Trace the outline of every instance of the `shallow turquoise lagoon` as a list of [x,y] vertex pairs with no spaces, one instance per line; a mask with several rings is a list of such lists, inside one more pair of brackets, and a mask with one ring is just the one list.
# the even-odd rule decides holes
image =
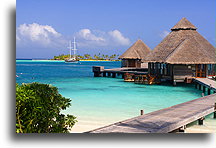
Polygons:
[[140,85],[128,82],[124,82],[123,79],[118,78],[98,77],[93,77],[92,66],[98,65],[103,66],[106,68],[113,68],[120,67],[120,62],[81,62],[77,64],[71,64],[62,62],[32,61],[21,61],[17,60],[16,67],[17,83],[25,83],[34,82],[49,83],[59,88],[59,92],[66,97],[71,98],[73,106],[62,112],[66,114],[72,114],[76,116],[78,121],[72,132],[81,132],[89,130],[115,122],[140,115],[140,110],[143,109],[145,113],[151,112],[160,109],[181,103],[201,97],[202,92],[198,90],[191,84],[179,84],[175,87],[174,87],[168,83],[161,85]]

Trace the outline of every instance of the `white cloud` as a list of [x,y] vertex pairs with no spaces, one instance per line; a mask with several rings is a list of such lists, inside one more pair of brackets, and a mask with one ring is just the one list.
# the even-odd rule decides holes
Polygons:
[[[16,32],[16,38],[17,44],[18,46],[37,47],[56,47],[61,48],[67,46],[68,42],[68,40],[72,40],[73,36],[71,35],[70,37],[63,35],[55,30],[52,26],[46,25],[41,25],[37,23],[33,23],[31,24],[22,24],[17,27]],[[77,38],[77,42],[78,48],[89,47],[87,48],[105,47],[107,48],[112,47],[123,46],[127,46],[131,43],[130,42],[129,38],[126,37],[118,30],[107,31],[107,32],[99,30],[91,30],[87,28],[80,30],[73,35]]]
[[112,31],[111,30],[108,34],[112,37],[113,40],[121,45],[129,45],[130,44],[130,40],[128,38],[124,37],[120,31],[116,30]]
[[165,30],[160,34],[160,36],[162,39],[166,37],[170,32]]
[[80,37],[86,40],[95,41],[104,41],[106,40],[102,37],[97,37],[96,35],[92,34],[91,30],[89,29],[81,29],[78,33],[79,37]]
[[60,39],[62,35],[55,30],[52,26],[46,25],[42,25],[35,23],[31,23],[33,24],[23,24],[19,25],[19,26],[16,31],[16,37],[18,44],[25,44],[34,43],[38,45],[47,46],[49,46],[53,44],[56,44],[56,41],[61,41],[58,39]]
[[99,47],[106,46],[125,46],[130,44],[130,40],[128,38],[124,37],[122,33],[118,30],[114,30],[112,31],[106,32],[99,30],[82,29],[76,33],[75,34],[75,35],[78,39],[81,42],[77,44],[82,47],[94,47],[101,46]]

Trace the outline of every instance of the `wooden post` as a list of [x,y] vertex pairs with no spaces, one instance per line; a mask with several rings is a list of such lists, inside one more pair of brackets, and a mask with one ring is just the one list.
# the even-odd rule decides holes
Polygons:
[[183,132],[184,134],[186,127],[186,125],[183,126],[179,128],[179,132]]
[[197,84],[199,85],[199,90],[201,90],[201,84]]
[[106,72],[103,72],[103,77],[106,77]]
[[202,118],[198,119],[198,123],[199,125],[203,125],[203,120],[204,122],[205,117],[200,117]]
[[203,86],[203,93],[205,93],[206,88],[207,87]]
[[112,73],[108,72],[108,76],[111,76],[111,74]]
[[122,73],[122,79],[124,79],[124,73]]
[[212,94],[211,93],[211,89],[209,87],[208,89],[208,95]]
[[140,114],[143,115],[144,115],[144,110],[140,110]]
[[214,118],[216,118],[216,102],[215,104],[214,111],[215,109],[214,114]]
[[115,78],[116,77],[116,73],[114,71],[112,74],[112,78]]
[[197,90],[198,88],[198,84],[196,82],[195,87]]
[[104,66],[94,66],[93,65],[92,70],[94,73],[94,77],[101,77],[102,71],[104,70]]

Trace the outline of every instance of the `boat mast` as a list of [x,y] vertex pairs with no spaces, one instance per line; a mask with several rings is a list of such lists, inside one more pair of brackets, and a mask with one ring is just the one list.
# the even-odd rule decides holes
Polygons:
[[69,48],[68,46],[70,53],[70,59],[71,57],[71,49],[72,51],[71,41],[69,41]]
[[75,36],[74,38],[73,47],[74,45],[73,49],[74,53],[73,58],[76,59],[76,54],[75,56],[76,52],[77,48],[76,50],[76,45]]

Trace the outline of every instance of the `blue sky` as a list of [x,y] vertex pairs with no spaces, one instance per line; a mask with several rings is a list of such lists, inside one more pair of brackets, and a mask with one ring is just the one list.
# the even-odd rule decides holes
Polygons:
[[215,0],[183,0],[179,1],[171,0],[60,0],[17,0],[16,22],[17,58],[51,58],[55,55],[64,54],[68,54],[68,41],[76,37],[77,41],[78,54],[83,54],[87,53],[94,54],[100,53],[105,54],[121,54],[134,43],[137,39],[141,39],[152,49],[160,43],[164,37],[170,30],[182,17],[186,17],[191,22],[198,28],[198,32],[206,38],[209,42],[215,46],[216,38],[215,34],[216,18],[215,10],[216,4]]

